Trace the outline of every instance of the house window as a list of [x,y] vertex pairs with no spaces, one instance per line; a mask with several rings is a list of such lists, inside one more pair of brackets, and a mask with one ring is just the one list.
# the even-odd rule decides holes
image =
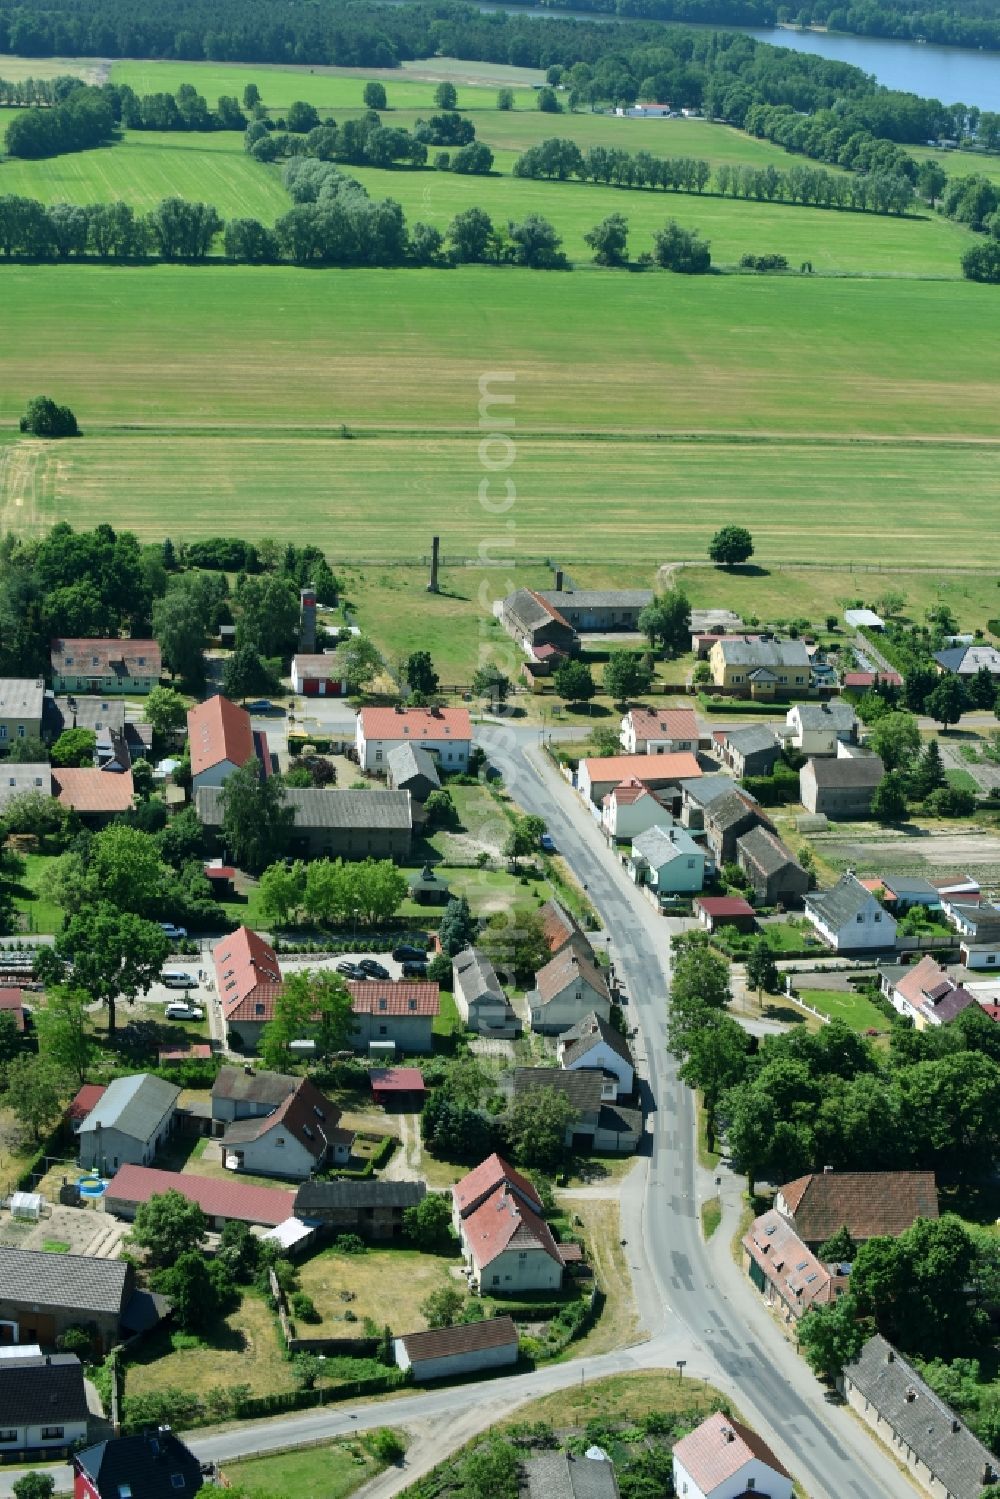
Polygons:
[[754,1477],[748,1477],[746,1481],[746,1488],[748,1492],[756,1490],[756,1481]]
[[44,1441],[52,1441],[61,1440],[64,1435],[64,1426],[43,1426],[41,1430],[41,1439]]
[[7,733],[7,726],[3,724],[0,724],[0,741],[6,740],[8,736]]
[[499,1274],[494,1274],[492,1278],[492,1283],[497,1286],[500,1282],[500,1278]]
[[19,724],[17,732],[18,732],[18,737],[22,739],[26,737],[26,728],[24,724]]
[[381,761],[382,757],[382,751],[378,748],[375,753],[375,761]]
[[876,924],[881,922],[882,918],[882,913],[880,912],[874,915],[874,920]]
[[16,1429],[0,1429],[0,1444],[10,1444],[16,1442],[17,1438],[17,1433]]
[[383,1036],[387,1035],[387,1026],[383,1024],[379,1026],[379,1034]]
[[185,1486],[185,1480],[183,1474],[177,1473],[171,1474],[171,1485],[174,1490],[183,1490]]
[[278,1147],[284,1147],[286,1142],[284,1137],[277,1137],[275,1142]]
[[856,923],[863,923],[864,918],[863,913],[859,912],[856,916]]

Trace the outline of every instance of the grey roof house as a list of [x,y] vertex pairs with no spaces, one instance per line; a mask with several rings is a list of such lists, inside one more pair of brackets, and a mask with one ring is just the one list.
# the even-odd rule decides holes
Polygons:
[[0,1438],[5,1456],[64,1448],[86,1438],[88,1426],[88,1409],[82,1365],[78,1357],[72,1354],[41,1355],[0,1361]]
[[[284,802],[293,809],[294,822],[290,851],[293,855],[316,858],[364,859],[368,857],[404,860],[409,857],[412,835],[412,811],[410,795],[407,791],[376,788],[361,790],[343,789],[283,788]],[[200,786],[195,793],[195,805],[199,818],[206,827],[221,830],[223,819],[221,786]]]
[[575,1455],[560,1451],[543,1453],[523,1464],[528,1499],[618,1499],[619,1491],[612,1463],[602,1451],[600,1456]]
[[629,1153],[637,1149],[643,1128],[642,1111],[605,1101],[602,1074],[595,1069],[566,1070],[549,1067],[515,1067],[502,1081],[503,1089],[514,1099],[533,1091],[553,1089],[564,1094],[576,1112],[576,1117],[566,1129],[566,1144],[603,1152]]
[[5,761],[0,768],[0,811],[17,797],[34,792],[49,798],[52,794],[51,768],[48,762],[34,763],[21,763]]
[[321,1232],[333,1234],[353,1232],[367,1239],[383,1239],[400,1238],[403,1233],[405,1211],[423,1201],[427,1189],[424,1182],[373,1180],[314,1180],[302,1182],[297,1190],[294,1204],[296,1217],[317,1226]]
[[950,673],[967,678],[975,676],[984,669],[993,676],[1000,676],[1000,652],[993,646],[978,644],[960,645],[934,653],[934,659],[942,672]]
[[463,1021],[469,1029],[480,1034],[509,1038],[518,1035],[520,1028],[518,1018],[502,987],[491,962],[481,950],[470,946],[457,954],[453,960],[453,993],[456,1006]]
[[714,800],[705,808],[703,816],[707,844],[718,867],[735,859],[738,839],[760,824],[771,828],[770,819],[749,792],[734,786],[727,794]]
[[879,1334],[866,1343],[857,1359],[846,1365],[840,1380],[847,1403],[874,1432],[922,1488],[941,1499],[978,1499],[984,1487],[1000,1480],[1000,1463],[941,1398],[923,1381],[913,1366]]
[[721,752],[723,761],[737,777],[761,775],[770,775],[780,754],[780,746],[770,728],[764,724],[728,731],[722,741]]
[[388,752],[386,764],[388,785],[391,789],[409,792],[415,801],[423,803],[433,791],[440,789],[441,783],[435,759],[422,745],[402,741]]
[[161,1304],[147,1292],[136,1290],[134,1269],[127,1261],[99,1259],[71,1254],[57,1254],[0,1245],[0,1323],[13,1330],[15,1342],[50,1345],[73,1324],[95,1324],[95,1346],[101,1353],[118,1341],[122,1331],[140,1331],[156,1322]]
[[736,789],[731,776],[718,771],[696,779],[683,779],[678,783],[682,796],[680,819],[684,825],[694,830],[703,829],[706,809]]
[[736,862],[749,878],[755,899],[762,905],[799,904],[810,888],[810,876],[775,832],[761,824],[741,836],[736,843]]
[[615,1102],[620,1095],[626,1097],[632,1094],[635,1078],[635,1062],[626,1036],[595,1013],[591,1013],[559,1038],[557,1050],[559,1060],[563,1069],[597,1071],[602,1075],[602,1100]]
[[800,771],[800,799],[810,813],[825,815],[832,819],[862,820],[870,817],[873,795],[885,775],[881,757],[874,754],[831,758],[810,758]]
[[805,898],[805,911],[820,936],[837,952],[896,949],[896,922],[889,912],[884,910],[874,894],[861,883],[853,873],[847,872],[831,889],[808,893]]
[[80,1126],[78,1137],[79,1158],[82,1165],[111,1175],[123,1164],[148,1165],[172,1132],[180,1088],[151,1074],[137,1074],[114,1079]]
[[575,937],[535,974],[535,987],[527,996],[532,1029],[543,1033],[558,1034],[568,1029],[593,1010],[606,1019],[610,1016],[610,993],[605,975],[596,964],[592,950],[583,938]]

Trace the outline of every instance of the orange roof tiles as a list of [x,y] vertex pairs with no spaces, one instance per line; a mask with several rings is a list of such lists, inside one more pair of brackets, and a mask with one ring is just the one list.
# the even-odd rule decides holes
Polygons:
[[716,1412],[673,1446],[673,1455],[702,1493],[709,1495],[736,1476],[746,1464],[755,1459],[765,1464],[783,1478],[788,1479],[790,1475],[763,1440],[756,1433],[723,1412]]
[[93,674],[106,675],[113,671],[118,675],[148,677],[161,675],[161,648],[154,639],[82,638],[60,638],[51,641],[50,658],[53,672],[84,677]]
[[685,779],[701,778],[702,772],[694,753],[688,750],[674,753],[646,755],[626,755],[586,759],[581,762],[581,770],[585,765],[591,783],[618,782],[635,777],[649,785]]
[[204,702],[197,704],[189,710],[187,715],[192,774],[196,776],[226,761],[241,767],[255,756],[255,748],[250,717],[246,711],[219,693]]
[[672,740],[699,741],[699,729],[695,712],[690,709],[666,709],[632,708],[631,713],[632,726],[637,740]]
[[112,814],[130,810],[133,804],[134,788],[131,769],[121,773],[92,768],[52,768],[52,790],[60,804],[83,814]]
[[521,1196],[504,1183],[463,1219],[462,1232],[470,1253],[479,1269],[484,1269],[503,1253],[509,1250],[539,1249],[561,1265],[558,1248],[549,1227],[539,1215],[526,1205]]
[[226,1020],[264,1023],[274,1018],[274,1001],[282,991],[282,979],[275,951],[256,933],[242,925],[236,932],[217,943],[213,951],[217,990]]
[[362,733],[366,740],[415,742],[440,740],[471,741],[471,722],[468,710],[463,708],[412,708],[399,711],[391,707],[363,707],[359,715]]
[[432,981],[413,981],[347,980],[347,988],[351,996],[353,1011],[358,1014],[385,1014],[395,1016],[417,1015],[435,1017],[440,1012],[439,984]]
[[502,1186],[506,1185],[521,1196],[529,1206],[537,1211],[541,1211],[541,1202],[531,1181],[510,1166],[499,1154],[493,1153],[452,1187],[453,1200],[461,1217],[465,1217]]
[[742,1241],[743,1247],[796,1319],[813,1305],[829,1303],[836,1299],[835,1277],[806,1246],[785,1218],[773,1209],[754,1220]]

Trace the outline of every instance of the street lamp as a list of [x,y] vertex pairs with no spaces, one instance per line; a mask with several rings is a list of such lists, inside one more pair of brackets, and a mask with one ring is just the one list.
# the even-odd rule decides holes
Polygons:
[[358,919],[360,912],[360,908],[352,908],[353,928],[352,945],[356,945],[357,939],[357,931]]

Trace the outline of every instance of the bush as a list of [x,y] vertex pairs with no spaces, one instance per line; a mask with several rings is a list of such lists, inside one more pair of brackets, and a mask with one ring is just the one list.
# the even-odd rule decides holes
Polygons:
[[290,1303],[293,1314],[302,1321],[306,1323],[315,1324],[322,1320],[311,1297],[303,1291],[292,1292]]
[[788,260],[781,254],[765,254],[761,255],[745,254],[740,259],[739,264],[741,268],[760,272],[783,271],[788,269]]
[[19,426],[21,433],[29,433],[38,437],[53,438],[76,437],[80,435],[76,418],[70,408],[58,405],[48,397],[40,396],[30,401],[24,415],[20,419]]
[[365,1439],[366,1444],[373,1455],[388,1465],[398,1463],[405,1454],[405,1445],[398,1434],[389,1427],[380,1427],[371,1432]]
[[334,1240],[334,1246],[339,1252],[359,1255],[367,1252],[367,1245],[357,1234],[341,1234]]

